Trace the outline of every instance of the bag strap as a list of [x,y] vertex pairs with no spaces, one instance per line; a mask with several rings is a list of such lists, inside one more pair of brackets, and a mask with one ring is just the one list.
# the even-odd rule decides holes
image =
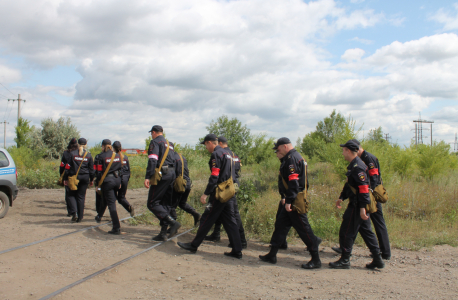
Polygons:
[[169,151],[169,143],[166,139],[167,146],[164,154],[162,158],[161,162],[159,166],[159,171],[162,168],[163,164],[164,163]]
[[113,152],[110,162],[107,167],[104,173],[103,174],[101,179],[98,185],[98,188],[100,188],[111,167],[113,162],[116,155],[116,154],[113,150]]
[[65,168],[61,175],[59,180],[62,181],[64,176],[66,172]]
[[77,173],[76,171],[76,176],[78,176],[79,172],[81,167],[88,152],[89,151],[86,151],[78,168]]
[[182,171],[181,176],[185,177],[184,176],[184,162],[181,154],[178,153],[179,156],[182,162]]

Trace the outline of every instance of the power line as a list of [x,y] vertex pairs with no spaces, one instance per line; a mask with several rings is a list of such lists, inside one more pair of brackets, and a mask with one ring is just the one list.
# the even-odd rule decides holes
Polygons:
[[1,83],[0,84],[2,86],[13,95],[16,95],[13,93]]
[[430,124],[431,136],[431,147],[433,144],[432,123],[435,121],[429,121],[422,119],[421,118],[421,113],[419,113],[419,119],[417,120],[413,120],[413,121],[415,124],[415,143],[416,145],[421,144],[423,144],[423,131],[427,131],[430,129],[423,129],[423,123],[428,123]]

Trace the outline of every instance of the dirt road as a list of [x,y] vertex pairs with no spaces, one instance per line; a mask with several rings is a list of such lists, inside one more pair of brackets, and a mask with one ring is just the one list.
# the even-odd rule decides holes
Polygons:
[[[229,251],[227,238],[218,243],[204,243],[196,254],[187,253],[176,245],[177,240],[168,241],[145,253],[60,294],[54,299],[291,299],[420,298],[449,299],[458,298],[458,248],[439,246],[430,251],[413,252],[394,249],[392,258],[383,270],[371,271],[364,268],[365,264],[370,261],[368,250],[360,247],[354,250],[351,270],[333,270],[328,268],[328,263],[338,258],[328,246],[320,247],[320,253],[324,268],[313,271],[302,270],[299,265],[311,259],[300,243],[293,245],[286,251],[280,251],[276,266],[258,261],[258,255],[268,252],[268,245],[249,240],[249,247],[243,253],[244,257],[240,260],[223,256],[223,251]],[[113,236],[106,233],[110,228],[110,224],[73,234],[10,252],[0,254],[0,299],[39,299],[155,244],[150,238],[158,232],[158,226],[131,226],[123,222],[121,236]],[[0,251],[95,225],[94,190],[88,190],[85,217],[82,223],[71,223],[66,214],[63,190],[21,190],[17,199],[6,217],[0,220]],[[146,203],[146,189],[128,191],[128,200],[137,207],[138,214]],[[193,234],[186,234],[178,237],[178,241],[192,241]],[[128,213],[118,204],[119,217],[127,217]],[[108,210],[102,223],[109,220]]]

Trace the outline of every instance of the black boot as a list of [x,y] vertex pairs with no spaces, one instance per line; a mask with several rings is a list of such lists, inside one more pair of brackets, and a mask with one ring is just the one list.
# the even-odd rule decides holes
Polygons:
[[312,251],[314,252],[310,252],[312,259],[306,264],[302,264],[302,268],[307,269],[312,269],[321,268],[321,262],[318,251]]
[[331,249],[337,253],[342,254],[342,249],[339,247],[331,247]]
[[380,254],[381,253],[373,253],[373,260],[371,263],[367,264],[366,263],[366,268],[371,269],[379,268],[380,269],[384,268],[385,265]]
[[196,211],[195,210],[191,213],[194,219],[194,226],[195,226],[199,223],[201,216],[201,214],[200,214]]
[[185,243],[179,242],[176,244],[182,248],[191,252],[191,253],[195,253],[197,250],[197,248],[191,245],[193,244],[189,243]]
[[346,252],[343,252],[339,260],[335,262],[330,262],[329,265],[331,268],[338,269],[350,269],[350,253]]
[[163,225],[161,228],[161,229],[160,233],[156,236],[151,239],[154,241],[166,241],[167,239],[167,225]]
[[214,230],[213,233],[205,237],[204,240],[208,241],[219,242],[220,240],[220,231],[218,231]]
[[135,210],[133,206],[131,204],[129,207],[130,216],[133,217],[135,216]]
[[72,213],[71,215],[72,217],[71,221],[74,222],[76,222],[78,218],[76,213]]
[[95,220],[97,223],[101,223],[101,217],[97,215],[95,218]]
[[269,253],[265,255],[259,255],[259,257],[262,261],[269,262],[273,264],[276,264],[277,260],[277,258],[276,256],[279,248],[278,247],[274,247],[272,246]]
[[170,226],[170,232],[168,238],[170,238],[174,236],[177,232],[180,227],[181,227],[181,224],[175,220],[169,215],[166,218],[167,221]]

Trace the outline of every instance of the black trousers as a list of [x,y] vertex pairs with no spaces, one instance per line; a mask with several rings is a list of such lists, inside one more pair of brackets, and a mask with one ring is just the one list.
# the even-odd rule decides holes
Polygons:
[[72,213],[76,212],[79,220],[82,220],[84,215],[84,209],[86,196],[86,192],[89,184],[89,177],[88,173],[83,175],[78,175],[78,178],[79,182],[77,188],[77,190],[70,190],[68,187],[68,190],[66,189],[68,199],[68,203],[70,203],[70,207],[72,208]]
[[[377,212],[370,214],[370,218],[374,226],[374,228],[378,241],[381,253],[385,255],[391,255],[390,245],[389,240],[388,233],[385,221],[383,215],[382,207],[381,203],[377,203]],[[369,230],[372,232],[371,228],[366,226],[361,226],[359,231],[367,245],[368,241],[366,241],[367,236],[370,236]]]
[[[99,195],[96,191],[95,197],[96,208],[97,214],[100,218],[102,218],[104,214],[105,210],[107,206],[106,201],[105,202],[103,196]],[[97,190],[97,184],[96,186],[96,190]]]
[[116,195],[121,183],[121,178],[119,177],[117,178],[113,176],[107,176],[104,181],[101,188],[102,190],[103,202],[102,211],[102,216],[107,206],[109,208],[110,215],[112,222],[113,230],[120,229],[120,224],[116,208],[116,201],[117,203]]
[[318,251],[318,238],[314,234],[312,229],[308,221],[307,214],[299,214],[295,211],[287,212],[283,205],[277,214],[275,225],[275,229],[271,239],[271,243],[272,247],[280,247],[285,241],[287,235],[291,227],[294,227],[302,241],[304,242],[307,247],[309,252],[314,252]]
[[208,232],[219,217],[222,217],[222,223],[231,243],[233,252],[241,252],[242,248],[240,236],[236,218],[236,201],[235,196],[225,203],[217,201],[213,192],[209,197],[209,199],[207,207],[201,218],[199,227],[196,235],[194,239],[191,243],[196,248],[200,246]]
[[178,193],[174,190],[173,189],[172,200],[172,205],[170,213],[171,216],[175,219],[177,218],[176,209],[178,207],[179,207],[186,212],[190,214],[192,214],[196,212],[196,211],[191,205],[187,203],[188,198],[191,191],[191,187],[187,188],[186,189],[184,193]]
[[376,237],[372,231],[371,226],[370,219],[366,220],[362,220],[360,214],[360,208],[356,207],[355,204],[350,202],[346,209],[344,213],[342,222],[339,233],[339,238],[340,246],[343,252],[351,253],[353,245],[359,231],[361,230],[361,234],[367,246],[372,253],[379,253],[379,249]]
[[65,200],[68,214],[70,215],[77,212],[76,202],[73,202],[69,201],[69,196],[71,192],[72,192],[68,186],[65,186]]
[[[235,213],[235,217],[237,224],[239,232],[239,234],[243,242],[246,242],[245,234],[243,225],[239,211],[237,202],[236,200],[234,205]],[[216,221],[215,223],[214,232],[219,233],[221,230],[222,221],[222,217],[220,216]]]
[[[285,206],[281,203],[281,199],[279,202],[279,204],[276,215],[276,219],[278,219],[278,217],[281,211],[284,207]],[[287,238],[285,235],[285,239],[284,242],[280,245],[283,246],[283,245],[286,246],[287,244],[286,238]],[[289,227],[287,228],[288,234],[292,226],[289,226]],[[272,240],[271,238],[270,244],[272,245]]]
[[161,221],[161,226],[164,225],[164,220],[170,213],[172,205],[173,183],[175,179],[175,173],[163,176],[161,182],[160,180],[156,186],[150,186],[148,195],[147,206],[150,211]]
[[121,187],[117,192],[116,198],[117,198],[118,203],[124,207],[129,213],[130,211],[130,203],[127,201],[126,196],[127,189],[130,176],[122,176],[121,179]]

